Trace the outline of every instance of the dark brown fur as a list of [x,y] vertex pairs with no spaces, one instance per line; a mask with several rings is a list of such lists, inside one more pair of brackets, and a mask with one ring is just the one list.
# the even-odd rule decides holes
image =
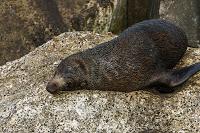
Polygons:
[[[167,21],[157,19],[159,20],[152,20],[144,21],[134,25],[123,32],[116,38],[110,41],[101,44],[93,48],[70,56],[64,59],[59,65],[56,71],[55,76],[59,77],[65,82],[61,85],[53,80],[50,81],[47,86],[47,90],[51,93],[55,93],[61,90],[77,90],[82,89],[114,91],[119,91],[128,92],[144,88],[155,83],[166,84],[172,86],[168,80],[174,80],[174,71],[169,71],[174,67],[184,54],[187,48],[188,43],[187,38],[184,32],[179,28]],[[187,79],[181,79],[182,83]],[[164,79],[168,76],[167,80]]]

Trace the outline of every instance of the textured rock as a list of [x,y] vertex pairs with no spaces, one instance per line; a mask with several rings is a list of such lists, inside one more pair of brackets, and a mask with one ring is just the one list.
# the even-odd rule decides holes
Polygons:
[[[53,75],[54,69],[63,58],[79,51],[92,47],[101,42],[111,39],[113,35],[101,35],[88,32],[71,32],[67,33],[64,33],[36,49],[18,60],[7,63],[0,67],[0,132],[39,132],[43,133],[52,132],[109,132],[107,133],[116,132],[116,133],[145,132],[200,132],[200,101],[200,81],[198,80],[200,77],[200,73],[197,74],[181,87],[179,87],[180,90],[175,93],[166,95],[161,95],[155,92],[137,91],[130,93],[91,91],[80,91],[68,92],[59,95],[53,96],[45,90],[46,84]],[[180,65],[191,64],[200,61],[200,49],[189,49]]]
[[189,41],[189,45],[193,47],[200,47],[200,35],[199,37],[200,31],[200,9],[200,2],[197,0],[161,0],[160,5],[160,17],[171,21],[182,27],[187,34]]
[[109,30],[110,31],[117,34],[121,32],[128,27],[136,23],[147,19],[158,18],[159,18],[159,14],[160,0],[119,0],[114,7],[114,9],[112,15],[112,19]]
[[42,45],[45,42],[50,39],[55,35],[58,35],[63,32],[67,30],[67,27],[62,20],[55,2],[52,0],[45,0],[41,1],[37,0],[31,1],[33,0],[1,0],[0,9],[0,65],[4,64],[5,62],[13,60],[19,58],[25,54],[33,50],[38,46]]
[[128,2],[128,10],[127,14],[128,18],[128,26],[130,26],[135,23],[142,21],[146,19],[159,18],[159,14],[160,0],[141,0],[143,1],[139,0],[127,0]]
[[[109,29],[111,23],[112,15],[113,11],[116,9],[116,5],[117,7],[120,0],[89,0],[87,3],[85,2],[84,6],[81,7],[77,13],[72,13],[71,17],[69,17],[69,20],[71,27],[72,30],[81,31],[88,31],[103,32],[107,32]],[[69,12],[68,15],[70,15]],[[122,15],[121,13],[120,15]]]

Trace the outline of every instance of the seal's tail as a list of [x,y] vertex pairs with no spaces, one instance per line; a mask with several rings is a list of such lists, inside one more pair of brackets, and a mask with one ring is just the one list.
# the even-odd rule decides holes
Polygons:
[[[158,86],[163,86],[164,86],[162,90],[159,90],[161,89],[161,87],[158,88],[160,89],[157,90],[167,92],[167,90],[163,90],[163,89],[167,89],[164,87],[171,88],[172,88],[180,85],[186,81],[193,75],[198,72],[200,72],[200,62],[195,64],[194,64],[190,66],[185,67],[180,69],[174,69],[167,72],[165,72],[154,78],[154,80],[152,80],[152,84]],[[170,88],[169,91],[171,91]]]

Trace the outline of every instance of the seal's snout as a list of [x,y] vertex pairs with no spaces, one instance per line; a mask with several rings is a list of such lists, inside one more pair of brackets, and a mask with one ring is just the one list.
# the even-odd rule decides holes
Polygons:
[[58,92],[59,88],[58,84],[54,82],[49,82],[47,85],[46,89],[49,93],[54,94]]
[[64,80],[61,76],[57,75],[47,84],[47,85],[46,89],[49,93],[54,94],[61,90],[61,88],[65,85],[65,81]]

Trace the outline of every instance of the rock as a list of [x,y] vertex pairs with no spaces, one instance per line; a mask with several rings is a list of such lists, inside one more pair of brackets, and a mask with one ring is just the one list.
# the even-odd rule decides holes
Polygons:
[[127,14],[128,18],[128,26],[130,26],[135,23],[137,23],[146,19],[159,18],[159,14],[160,0],[141,0],[143,1],[139,0],[127,0],[128,2],[128,10]]
[[[79,12],[75,13],[72,14],[70,19],[69,20],[71,27],[72,30],[81,31],[94,31],[100,33],[104,32],[108,32],[111,22],[113,11],[117,8],[119,1],[123,1],[121,0],[89,0],[87,3],[85,2],[84,6],[79,9]],[[70,15],[69,13],[68,15]],[[121,13],[120,15],[122,15]],[[65,3],[65,0],[64,1]]]
[[187,34],[189,42],[189,45],[192,47],[200,47],[200,35],[199,37],[200,31],[200,19],[199,21],[200,15],[200,11],[199,13],[200,6],[200,2],[196,0],[161,0],[160,5],[160,17],[164,19],[169,20],[182,27]]
[[[114,35],[106,34],[102,35],[88,32],[70,32],[62,34],[43,45],[37,48],[33,51],[19,59],[8,63],[0,67],[0,132],[40,132],[44,133],[51,132],[107,132],[109,133],[114,132],[118,133],[125,132],[182,132],[199,132],[200,122],[200,73],[196,74],[175,93],[164,95],[159,94],[155,92],[141,91],[135,91],[131,93],[110,92],[92,91],[85,90],[81,91],[68,92],[59,95],[53,96],[46,91],[45,88],[48,81],[53,75],[55,67],[59,64],[60,60],[72,54],[94,46],[99,43],[111,39]],[[200,49],[190,48],[183,59],[179,66],[185,66],[200,61]]]
[[41,45],[53,37],[53,36],[58,35],[65,31],[69,28],[63,22],[55,2],[52,0],[45,0],[41,1],[37,0],[34,1],[30,0],[2,0],[0,6],[0,50],[0,65],[4,64],[5,62],[13,60],[21,57],[22,56],[35,49],[36,47]]
[[160,0],[139,0],[119,0],[114,8],[112,15],[112,19],[109,30],[110,31],[113,33],[118,34],[128,27],[129,27],[136,23],[147,19],[158,18],[159,18],[159,14]]

